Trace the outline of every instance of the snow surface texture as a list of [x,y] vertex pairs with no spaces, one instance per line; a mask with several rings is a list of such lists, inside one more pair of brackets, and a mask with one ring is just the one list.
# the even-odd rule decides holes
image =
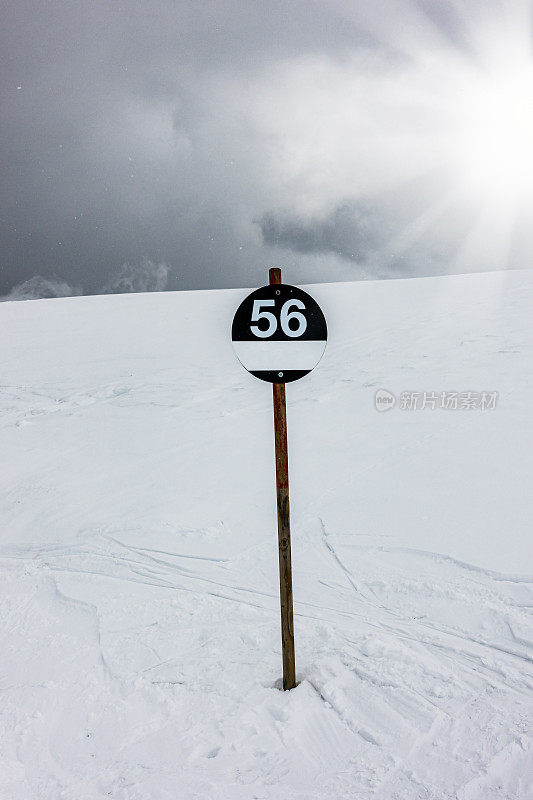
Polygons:
[[[321,364],[306,378],[287,387],[298,687],[290,693],[278,691],[281,670],[271,388],[245,373],[233,354],[229,336],[233,313],[248,290],[75,298],[0,304],[1,390],[1,741],[0,799],[5,800],[193,800],[366,800],[497,800],[533,797],[532,652],[532,340],[533,274],[510,273],[307,287],[323,307],[329,326],[329,344]],[[498,391],[498,405],[493,410],[374,410],[374,394],[378,391]]]

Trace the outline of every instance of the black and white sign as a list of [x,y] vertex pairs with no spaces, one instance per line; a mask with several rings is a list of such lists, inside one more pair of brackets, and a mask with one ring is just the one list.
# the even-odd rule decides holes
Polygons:
[[253,375],[263,380],[274,383],[287,383],[301,378],[307,374],[318,364],[325,350],[327,338],[327,326],[322,310],[311,296],[299,288],[284,284],[272,284],[253,291],[241,304],[235,314],[232,327],[232,338],[235,351],[242,365]]

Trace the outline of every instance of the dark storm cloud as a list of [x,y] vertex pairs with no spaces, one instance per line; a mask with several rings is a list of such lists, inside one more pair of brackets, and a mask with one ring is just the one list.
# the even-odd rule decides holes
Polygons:
[[[324,200],[323,218],[313,210],[298,223],[280,222],[275,215],[299,191],[290,176],[290,111],[285,143],[279,132],[285,107],[275,93],[284,91],[284,76],[310,61],[321,73],[321,59],[340,66],[355,55],[387,62],[407,58],[405,42],[394,46],[387,38],[397,19],[387,3],[295,0],[281,2],[133,0],[129,2],[14,0],[4,4],[0,34],[2,126],[1,144],[1,251],[0,294],[36,274],[92,292],[101,291],[124,264],[168,264],[167,288],[249,285],[261,281],[265,267],[279,258],[280,248],[303,253],[331,252],[341,259],[331,264],[332,278],[355,276],[351,254],[372,246],[374,241],[356,207],[342,205],[345,191]],[[432,2],[433,26],[451,27],[450,19]],[[313,89],[312,81],[291,89],[302,103]],[[313,262],[302,268],[298,279],[313,279]],[[406,4],[411,19],[424,21],[415,4]]]
[[265,244],[298,254],[322,256],[328,253],[360,267],[360,276],[379,278],[433,274],[441,264],[450,260],[453,254],[454,240],[453,232],[463,227],[460,233],[464,236],[472,220],[448,218],[446,226],[453,234],[447,236],[440,231],[427,234],[424,246],[417,251],[401,245],[402,233],[409,228],[409,219],[419,218],[429,203],[427,192],[418,192],[413,189],[410,193],[410,203],[399,209],[383,200],[374,207],[355,201],[345,201],[323,216],[296,217],[287,211],[267,212],[259,222]]
[[266,244],[304,253],[334,253],[349,260],[365,261],[368,253],[375,249],[383,235],[378,215],[353,203],[345,203],[337,207],[324,218],[293,219],[288,213],[266,213],[260,222],[263,239]]

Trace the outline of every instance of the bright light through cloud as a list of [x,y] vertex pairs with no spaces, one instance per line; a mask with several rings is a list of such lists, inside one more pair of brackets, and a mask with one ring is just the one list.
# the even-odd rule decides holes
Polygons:
[[499,195],[505,202],[513,199],[517,202],[532,191],[533,171],[533,68],[529,66],[522,70],[494,76],[488,76],[471,86],[467,86],[463,101],[464,127],[459,129],[456,143],[460,169],[465,183],[470,191],[481,194],[488,192]]
[[393,224],[380,230],[381,242],[368,265],[379,274],[387,274],[387,266],[401,258],[408,264],[430,252],[441,270],[450,272],[530,266],[533,261],[533,112],[533,62],[528,26],[511,17],[507,29],[476,31],[477,40],[468,54],[441,37],[438,41],[410,40],[405,47],[405,56],[392,63],[364,53],[347,60],[305,59],[282,64],[279,74],[269,74],[268,81],[252,87],[255,122],[271,143],[276,140],[276,161],[269,164],[268,176],[281,195],[290,198],[290,212],[298,218],[324,219],[348,197],[374,208],[389,208]]

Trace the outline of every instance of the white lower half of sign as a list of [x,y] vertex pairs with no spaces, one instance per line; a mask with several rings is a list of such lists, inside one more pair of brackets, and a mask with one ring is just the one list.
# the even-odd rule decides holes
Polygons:
[[326,340],[306,340],[302,341],[294,340],[270,341],[233,341],[233,345],[238,358],[244,367],[250,371],[275,371],[279,370],[288,371],[300,371],[313,369],[320,360],[324,352],[326,344]]

